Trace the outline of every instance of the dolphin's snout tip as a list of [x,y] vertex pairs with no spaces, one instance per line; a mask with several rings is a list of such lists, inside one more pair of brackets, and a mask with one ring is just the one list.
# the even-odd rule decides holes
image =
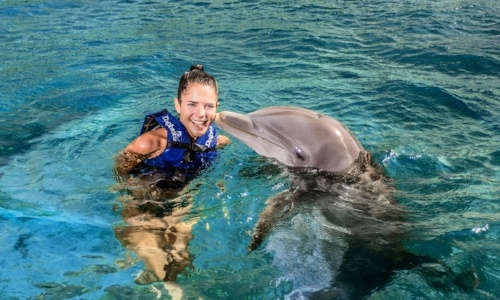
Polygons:
[[226,113],[225,111],[221,111],[223,112],[216,113],[215,120],[214,120],[216,124],[219,124],[224,121]]
[[216,118],[215,121],[217,122],[232,123],[233,120],[242,118],[242,115],[240,114],[229,111],[221,111],[216,114]]
[[229,128],[233,128],[244,131],[250,131],[253,127],[253,123],[251,119],[246,115],[241,114],[229,111],[222,111],[216,114],[215,123],[220,127],[225,130]]

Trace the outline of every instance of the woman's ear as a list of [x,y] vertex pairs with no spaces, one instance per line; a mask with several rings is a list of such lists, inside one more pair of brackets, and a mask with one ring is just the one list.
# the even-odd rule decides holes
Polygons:
[[180,111],[181,105],[180,100],[176,97],[174,100],[174,105],[176,110],[179,115],[180,115]]

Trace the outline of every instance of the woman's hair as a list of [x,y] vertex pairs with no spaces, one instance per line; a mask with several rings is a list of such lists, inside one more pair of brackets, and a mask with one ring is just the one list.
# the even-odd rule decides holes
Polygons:
[[177,97],[180,102],[181,98],[181,95],[187,88],[191,83],[197,83],[210,86],[214,88],[217,95],[218,95],[218,89],[217,82],[214,77],[207,73],[203,69],[203,65],[198,64],[190,67],[190,71],[186,72],[180,77],[178,89],[178,93]]

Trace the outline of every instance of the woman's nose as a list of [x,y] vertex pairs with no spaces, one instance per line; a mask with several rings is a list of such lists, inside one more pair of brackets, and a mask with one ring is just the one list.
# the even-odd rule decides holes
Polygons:
[[205,107],[201,105],[198,105],[196,109],[196,113],[200,116],[204,116],[206,113]]

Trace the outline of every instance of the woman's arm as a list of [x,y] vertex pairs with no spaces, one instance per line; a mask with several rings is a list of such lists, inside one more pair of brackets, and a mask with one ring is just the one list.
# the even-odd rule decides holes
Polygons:
[[123,177],[127,177],[134,168],[144,160],[148,158],[149,154],[142,154],[130,151],[126,148],[119,153],[115,159],[115,171],[118,176]]
[[138,137],[117,155],[115,159],[115,171],[118,176],[123,177],[127,177],[134,168],[146,159],[155,157],[161,154],[165,150],[167,143],[167,131],[163,127],[154,131],[145,133]]

